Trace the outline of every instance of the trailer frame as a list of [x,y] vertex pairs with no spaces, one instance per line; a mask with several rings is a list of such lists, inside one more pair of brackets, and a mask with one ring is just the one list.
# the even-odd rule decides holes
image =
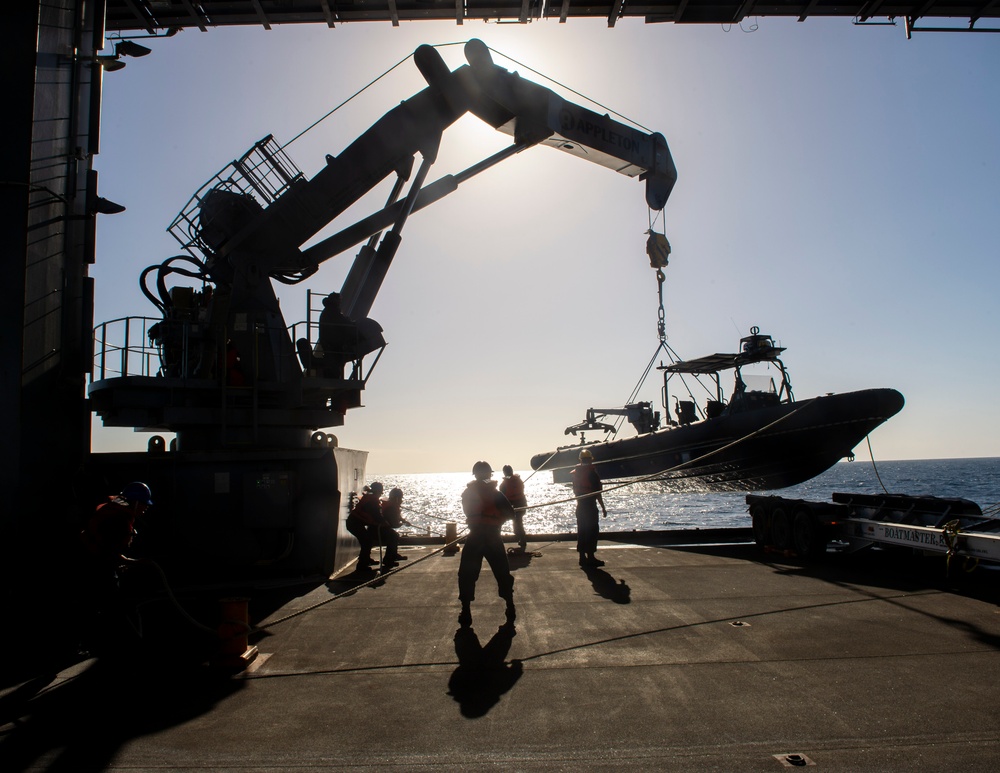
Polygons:
[[878,546],[889,548],[909,548],[919,554],[944,556],[949,561],[957,555],[971,562],[982,561],[1000,564],[1000,518],[984,514],[978,504],[967,499],[893,494],[876,495],[849,493],[832,493],[830,502],[817,502],[770,495],[747,494],[746,501],[751,518],[755,543],[762,549],[797,555],[806,560],[813,560],[825,554],[831,543],[837,542],[842,552],[854,552]]

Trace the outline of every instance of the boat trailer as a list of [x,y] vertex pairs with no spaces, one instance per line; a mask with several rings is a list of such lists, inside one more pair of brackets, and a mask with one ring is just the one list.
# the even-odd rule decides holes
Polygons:
[[888,494],[880,495],[833,493],[830,503],[751,494],[746,496],[756,544],[762,549],[795,554],[806,560],[815,559],[824,554],[831,543],[839,543],[842,550],[852,552],[872,547],[909,548],[920,554],[938,554],[948,558],[963,557],[970,564],[980,561],[1000,563],[1000,520],[994,515],[984,515],[979,505],[969,500]]

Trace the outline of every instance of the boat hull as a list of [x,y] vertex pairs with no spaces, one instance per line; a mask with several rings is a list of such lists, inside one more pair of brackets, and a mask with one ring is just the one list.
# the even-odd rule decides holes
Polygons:
[[552,470],[554,483],[568,483],[582,448],[590,449],[602,480],[612,480],[650,477],[664,482],[673,489],[695,491],[752,491],[781,489],[811,479],[851,454],[854,448],[867,434],[903,409],[903,395],[892,389],[873,389],[825,396],[714,418],[620,440],[573,446],[534,456],[530,461],[534,470]]

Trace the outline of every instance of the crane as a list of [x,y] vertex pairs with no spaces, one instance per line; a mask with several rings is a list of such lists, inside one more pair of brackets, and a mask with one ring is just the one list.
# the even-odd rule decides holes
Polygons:
[[[368,316],[402,242],[402,231],[410,215],[456,191],[462,183],[529,147],[548,146],[644,182],[646,205],[662,211],[676,182],[676,171],[666,140],[570,102],[551,91],[495,64],[487,46],[475,38],[464,46],[467,63],[451,71],[435,48],[420,45],[412,58],[428,86],[391,109],[337,155],[327,155],[322,169],[308,179],[270,135],[214,176],[193,195],[169,228],[185,252],[146,269],[139,278],[142,289],[162,318],[133,322],[127,330],[143,330],[155,355],[135,364],[130,343],[112,344],[108,326],[97,327],[97,366],[88,392],[92,407],[106,425],[177,433],[169,453],[154,437],[148,454],[108,461],[131,471],[160,478],[178,496],[174,508],[203,513],[203,523],[221,520],[199,503],[199,496],[224,505],[226,529],[255,532],[254,547],[243,552],[269,562],[284,560],[314,527],[301,525],[340,505],[340,492],[349,487],[333,467],[306,473],[324,436],[317,429],[342,425],[347,410],[361,406],[361,392],[386,343],[380,325]],[[352,335],[344,369],[326,367],[309,334],[299,337],[283,318],[273,283],[295,284],[314,274],[322,263],[361,244],[338,295],[343,322]],[[464,170],[427,182],[447,129],[468,113],[511,137],[510,145]],[[385,206],[306,248],[307,243],[385,179],[394,178]],[[201,280],[202,288],[167,286],[171,275]],[[302,506],[305,479],[322,505]],[[228,469],[228,483],[217,476]],[[155,275],[155,292],[146,285]]]

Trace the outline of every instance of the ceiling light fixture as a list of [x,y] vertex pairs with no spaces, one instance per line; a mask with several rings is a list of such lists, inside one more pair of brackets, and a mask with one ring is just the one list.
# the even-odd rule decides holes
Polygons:
[[114,48],[116,57],[123,56],[132,57],[136,58],[145,56],[151,53],[151,49],[130,40],[121,40],[115,44]]

